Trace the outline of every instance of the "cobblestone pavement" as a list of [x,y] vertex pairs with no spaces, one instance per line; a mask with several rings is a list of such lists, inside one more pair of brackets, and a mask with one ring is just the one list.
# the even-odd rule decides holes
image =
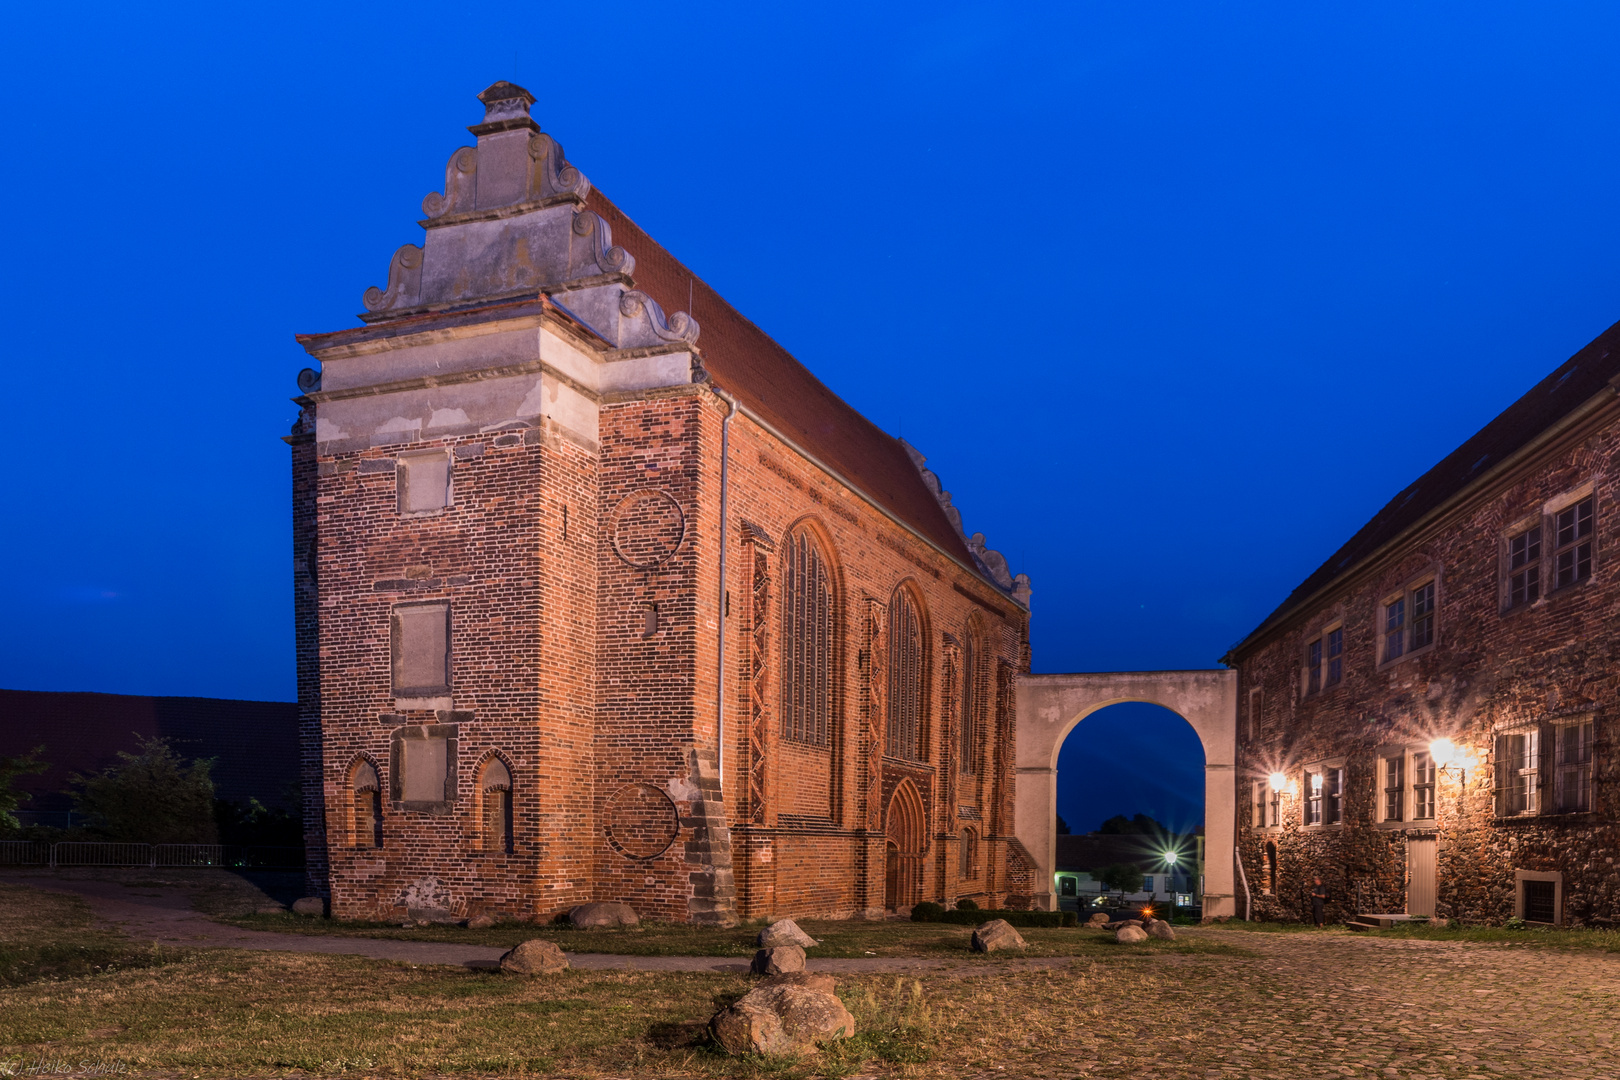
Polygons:
[[[1367,937],[1341,932],[1262,933],[1206,928],[1197,932],[1257,953],[1258,957],[1182,957],[1155,973],[1162,984],[1148,1010],[1157,1018],[1122,1024],[1109,1039],[1044,1055],[1028,1076],[1253,1077],[1548,1078],[1620,1078],[1620,955],[1588,950]],[[1009,1061],[1002,1070],[981,1075],[1009,1076],[1018,1068]]]

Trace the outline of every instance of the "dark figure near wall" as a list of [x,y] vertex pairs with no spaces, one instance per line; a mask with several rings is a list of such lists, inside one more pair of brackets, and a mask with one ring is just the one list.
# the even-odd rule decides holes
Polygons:
[[1319,928],[1324,927],[1325,905],[1327,890],[1320,877],[1315,877],[1311,895],[1311,900],[1314,925]]

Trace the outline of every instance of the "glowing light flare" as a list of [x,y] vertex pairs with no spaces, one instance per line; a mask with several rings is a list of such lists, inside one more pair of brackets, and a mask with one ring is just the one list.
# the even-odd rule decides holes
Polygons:
[[1459,759],[1459,751],[1455,743],[1450,738],[1437,738],[1430,743],[1429,748],[1432,759],[1439,768],[1444,769]]
[[1272,772],[1268,778],[1269,785],[1273,791],[1281,792],[1285,787],[1287,783],[1287,778],[1285,774],[1281,772]]

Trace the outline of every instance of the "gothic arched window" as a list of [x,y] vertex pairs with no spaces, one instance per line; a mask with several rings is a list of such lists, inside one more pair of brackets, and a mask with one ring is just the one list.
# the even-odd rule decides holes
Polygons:
[[924,693],[923,648],[923,631],[916,604],[908,590],[902,587],[894,595],[889,614],[889,650],[888,751],[892,756],[909,760],[924,760],[926,753],[923,726]]
[[482,834],[483,848],[486,852],[507,853],[513,850],[512,782],[509,768],[498,758],[492,758],[483,767],[480,782],[483,811]]
[[983,651],[975,627],[970,626],[964,638],[963,652],[963,683],[958,752],[959,770],[962,774],[971,775],[977,772],[977,748],[980,728],[981,702],[980,658]]
[[977,860],[977,831],[970,826],[963,830],[960,848],[960,855],[959,878],[965,881],[974,880]]
[[833,593],[828,567],[812,537],[802,531],[787,538],[785,549],[785,566],[782,597],[782,700],[783,734],[788,739],[823,746],[829,742],[832,689],[833,641]]
[[375,767],[371,762],[362,760],[351,770],[350,795],[350,833],[354,847],[359,848],[379,848],[383,847],[381,797],[379,777]]

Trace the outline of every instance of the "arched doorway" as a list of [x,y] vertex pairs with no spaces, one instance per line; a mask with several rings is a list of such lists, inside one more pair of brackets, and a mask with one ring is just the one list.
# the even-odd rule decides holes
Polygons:
[[1235,798],[1236,671],[1225,670],[1206,671],[1025,675],[1018,678],[1016,725],[1017,780],[1015,812],[1016,834],[1036,863],[1034,907],[1051,911],[1058,904],[1054,888],[1057,756],[1065,738],[1082,719],[1099,709],[1123,702],[1143,702],[1168,708],[1190,723],[1204,748],[1204,803],[1205,847],[1204,916],[1217,918],[1236,914],[1234,890]]
[[909,779],[902,779],[891,795],[885,817],[886,845],[885,888],[885,907],[892,911],[908,908],[920,901],[927,844],[924,807],[920,795]]

